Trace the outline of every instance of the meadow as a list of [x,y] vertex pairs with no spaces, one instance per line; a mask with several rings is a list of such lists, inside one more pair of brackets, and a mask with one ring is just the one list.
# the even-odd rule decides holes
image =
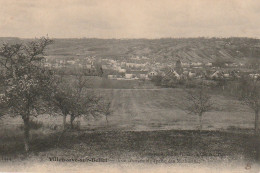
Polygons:
[[80,118],[76,120],[78,127],[76,130],[70,130],[63,134],[62,131],[62,117],[58,115],[40,115],[33,120],[40,125],[31,130],[31,153],[25,155],[23,149],[22,126],[22,122],[19,117],[13,118],[2,118],[0,121],[1,128],[0,155],[10,157],[16,160],[33,160],[48,161],[49,157],[57,157],[84,158],[88,157],[101,158],[108,158],[110,162],[116,162],[121,159],[127,162],[132,159],[148,159],[175,160],[172,162],[211,162],[222,161],[226,162],[235,161],[241,161],[246,162],[254,160],[255,156],[255,139],[253,134],[254,116],[253,112],[234,98],[212,94],[212,99],[214,102],[214,110],[206,113],[203,118],[203,129],[201,132],[197,130],[198,124],[198,116],[188,114],[183,109],[185,94],[186,92],[182,89],[177,88],[171,89],[155,89],[87,89],[86,92],[95,92],[101,96],[108,96],[111,100],[111,108],[112,112],[108,119],[108,125],[104,117],[100,117],[96,119],[92,117],[84,118]]
[[[103,128],[113,130],[140,131],[163,130],[196,130],[198,125],[198,119],[197,115],[188,114],[185,110],[185,97],[186,93],[185,90],[177,88],[169,88],[137,89],[104,89],[87,89],[86,92],[96,93],[98,95],[105,98],[111,98],[111,115],[108,116],[109,123],[107,124],[104,117],[99,117],[96,119],[92,118],[94,117],[82,118],[75,120],[79,122],[82,129],[96,128],[98,130]],[[212,94],[212,101],[214,104],[214,108],[203,116],[203,130],[226,130],[234,128],[243,129],[253,129],[254,125],[254,113],[245,105],[244,105],[239,101],[234,98],[216,94]],[[37,121],[50,126],[58,125],[62,125],[62,117],[56,114],[55,116],[49,115],[39,115]],[[17,126],[18,124],[22,124],[20,117],[16,118],[7,117],[9,118],[1,118],[2,129],[9,126]]]

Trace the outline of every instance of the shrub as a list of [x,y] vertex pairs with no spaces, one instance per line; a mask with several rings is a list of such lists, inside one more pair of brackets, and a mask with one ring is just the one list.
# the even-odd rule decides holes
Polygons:
[[[43,127],[43,123],[39,121],[30,120],[29,123],[29,128],[32,129],[36,130]],[[22,131],[24,129],[24,125],[21,125],[20,128]]]
[[162,85],[162,81],[163,77],[158,75],[157,76],[153,76],[151,79],[152,82],[157,86],[158,86]]

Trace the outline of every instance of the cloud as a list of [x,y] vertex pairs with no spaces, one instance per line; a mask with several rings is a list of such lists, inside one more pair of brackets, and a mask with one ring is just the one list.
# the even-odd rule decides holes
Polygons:
[[48,34],[52,37],[87,37],[110,38],[139,38],[180,37],[215,36],[219,37],[238,36],[260,37],[260,23],[258,19],[260,6],[260,2],[253,0],[228,0],[150,0],[56,0],[0,0],[0,36],[37,37]]

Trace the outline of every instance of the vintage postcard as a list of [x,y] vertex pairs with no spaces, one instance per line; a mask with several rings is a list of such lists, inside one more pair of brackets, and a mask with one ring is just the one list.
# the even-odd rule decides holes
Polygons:
[[260,173],[260,1],[256,0],[76,0],[0,0],[0,172],[104,172],[111,173],[148,172],[187,173],[194,172],[231,173]]

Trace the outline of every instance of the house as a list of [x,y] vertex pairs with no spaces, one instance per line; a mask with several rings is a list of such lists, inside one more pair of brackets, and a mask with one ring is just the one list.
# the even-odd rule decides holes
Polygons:
[[180,75],[173,69],[168,70],[165,74],[164,79],[175,79],[180,80],[181,79],[181,75]]
[[252,79],[260,79],[260,74],[249,74],[249,77]]
[[231,74],[230,72],[231,77],[236,79],[239,78],[240,78],[239,71],[237,71],[233,70],[232,72],[231,70]]
[[121,73],[125,73],[126,71],[126,69],[124,69],[118,68],[118,72]]
[[128,78],[143,79],[149,78],[148,77],[148,71],[134,70],[130,71],[127,71],[125,75],[127,79]]
[[92,65],[88,64],[86,64],[86,68],[89,69],[93,68],[92,67]]
[[175,77],[179,80],[180,80],[181,76],[175,71],[172,72]]
[[126,67],[131,68],[138,68],[145,67],[146,64],[142,64],[132,63],[126,63],[126,65],[125,63]]
[[181,63],[182,65],[182,67],[190,67],[190,64],[188,63]]
[[109,69],[109,66],[107,65],[102,65],[102,69]]
[[140,79],[148,79],[148,75],[146,74],[140,74]]
[[153,76],[155,76],[159,73],[155,71],[151,71],[151,73],[150,71],[148,75],[152,77]]
[[230,78],[230,74],[228,73],[224,73],[223,76],[225,78]]
[[75,64],[75,61],[74,60],[70,60],[66,62],[69,64]]
[[191,66],[202,66],[202,63],[198,62],[193,62],[192,61]]
[[44,67],[51,67],[53,65],[50,63],[46,63],[45,62]]
[[206,66],[211,67],[213,64],[209,62],[210,63],[205,64]]
[[187,70],[183,71],[183,75],[184,75],[188,76],[189,72],[190,71],[185,71]]
[[212,79],[218,79],[223,77],[223,76],[222,72],[221,72],[217,70],[218,71],[216,71],[209,77]]
[[215,72],[211,75],[210,76],[211,79],[215,79],[219,77],[220,72],[218,71]]
[[60,68],[64,66],[64,65],[57,63],[53,63],[52,66],[54,68]]
[[141,79],[148,79],[148,71],[135,71],[134,73],[136,77],[140,78]]
[[125,76],[126,79],[130,79],[133,78],[133,74],[129,73],[126,73]]
[[126,67],[134,67],[135,65],[135,63],[126,63]]
[[116,79],[118,77],[115,75],[108,75],[108,79]]
[[189,79],[190,78],[192,78],[196,76],[196,73],[190,72],[188,74]]

